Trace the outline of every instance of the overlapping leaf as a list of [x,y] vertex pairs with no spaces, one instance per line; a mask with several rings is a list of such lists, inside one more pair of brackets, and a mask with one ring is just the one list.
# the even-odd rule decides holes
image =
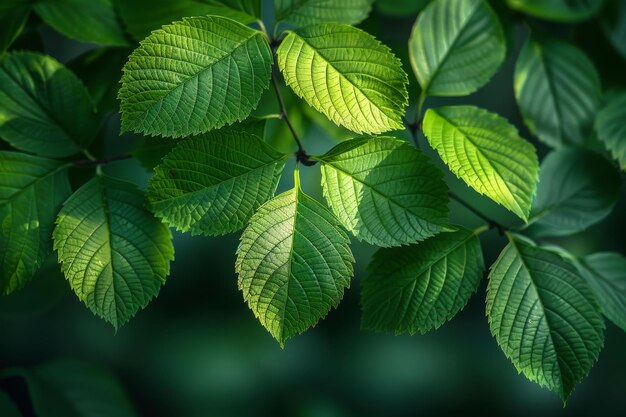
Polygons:
[[305,26],[310,24],[334,22],[334,23],[357,24],[364,20],[369,14],[373,0],[344,0],[340,1],[332,0],[274,0],[277,22],[284,21],[299,26]]
[[65,276],[80,300],[84,302],[91,311],[117,328],[125,323],[140,309],[146,306],[151,299],[157,295],[167,276],[174,253],[169,230],[156,219],[144,207],[144,195],[132,184],[99,174],[79,189],[65,202],[57,220],[54,232],[54,245]]
[[576,263],[577,266],[583,277],[585,277],[597,300],[603,314],[619,327],[626,331],[626,258],[620,254],[609,252],[597,253],[585,257]]
[[14,152],[0,152],[0,294],[8,294],[21,287],[33,276],[52,248],[51,236],[55,218],[63,202],[71,193],[67,172],[68,165],[57,161]]
[[612,167],[606,159],[592,152],[572,149],[562,149],[551,153],[543,160],[540,173],[540,179],[537,191],[537,196],[530,216],[531,232],[538,236],[562,236],[582,231],[605,218],[612,210],[620,195],[621,182],[618,170]]
[[98,125],[91,101],[85,88],[75,75],[51,57],[29,52],[19,52],[6,55],[0,62],[0,136],[16,148],[43,156],[62,157],[74,154],[86,148],[96,135]]
[[517,129],[500,116],[474,106],[455,106],[427,110],[423,124],[424,132],[433,148],[437,150],[440,156],[454,174],[478,192],[485,195],[514,213],[524,220],[528,218],[536,187],[539,168],[536,154],[533,146],[518,136]]
[[517,102],[526,124],[532,133],[548,145],[555,147],[566,145],[581,145],[588,139],[599,102],[601,92],[599,76],[592,62],[580,49],[566,42],[543,36],[532,35],[525,44],[518,59],[515,70],[515,93]]
[[181,19],[185,17],[215,15],[229,18],[245,24],[251,23],[261,17],[261,0],[131,0],[113,0],[129,32],[135,39],[140,40],[146,37],[154,30],[158,29],[162,26]]
[[474,232],[460,228],[452,232],[444,232],[416,245],[399,248],[381,249],[375,254],[368,268],[369,274],[362,284],[361,301],[363,312],[362,323],[365,328],[399,334],[405,332],[412,334],[418,331],[422,334],[437,328],[457,314],[467,303],[470,297],[477,289],[484,271],[484,263],[479,240]]
[[447,187],[443,180],[441,171],[434,167],[423,153],[401,140],[389,137],[365,137],[343,142],[318,159],[322,162],[322,183],[325,197],[335,215],[347,229],[360,239],[379,246],[395,246],[421,241],[439,232],[447,222]]
[[550,20],[569,22],[581,21],[593,17],[603,6],[604,0],[507,0],[508,5],[513,9],[524,12],[530,15]]
[[262,93],[269,85],[272,57],[268,43],[262,33],[229,19],[215,16],[187,18],[152,33],[130,57],[125,67],[119,97],[121,101],[122,125],[125,131],[142,132],[151,135],[178,137],[201,133],[245,119],[257,105]]
[[182,231],[189,231],[193,234],[219,235],[236,231],[242,228],[260,205],[273,197],[285,163],[286,157],[263,142],[252,130],[239,132],[228,129],[224,129],[180,142],[163,160],[157,167],[148,187],[148,199],[151,210],[168,225]]
[[603,142],[606,147],[611,153],[614,159],[618,161],[622,170],[626,170],[626,93],[621,93],[611,98],[609,102],[597,115],[595,121],[595,129],[598,139]]
[[[137,413],[116,377],[107,369],[102,366],[80,361],[65,359],[61,359],[31,368],[5,368],[0,374],[0,379],[5,378],[15,381],[19,378],[20,384],[24,386],[24,400],[38,417],[91,417],[100,416],[137,417]],[[11,417],[11,415],[2,414],[3,417]]]
[[626,2],[619,1],[617,2],[609,2],[606,6],[601,20],[602,26],[606,36],[611,42],[613,46],[622,57],[626,59]]
[[466,95],[485,85],[498,69],[504,60],[506,53],[506,46],[503,31],[496,15],[486,1],[480,0],[435,0],[420,14],[414,26],[409,43],[409,53],[412,66],[422,88],[423,94],[431,96],[453,96]]
[[587,374],[597,359],[603,344],[604,323],[593,296],[584,279],[577,274],[575,269],[556,254],[536,246],[520,238],[510,236],[510,242],[491,268],[487,293],[487,314],[492,332],[505,354],[513,363],[518,371],[533,381],[559,394],[565,403],[574,388]]
[[278,196],[264,204],[252,218],[242,236],[236,264],[239,286],[243,293],[244,299],[264,327],[283,345],[285,341],[313,326],[340,302],[353,274],[353,257],[349,248],[349,238],[339,227],[339,222],[325,207],[303,193],[297,181],[295,188]]
[[38,15],[50,26],[67,37],[81,41],[107,45],[123,46],[130,44],[124,33],[120,20],[115,14],[113,0],[37,0],[33,6]]
[[278,63],[288,85],[303,99],[334,122],[358,133],[380,133],[395,129],[403,129],[402,119],[408,100],[406,88],[407,78],[400,63],[387,47],[365,32],[347,25],[337,24],[321,24],[306,27],[293,32],[289,32],[277,50]]
[[30,13],[30,6],[27,0],[4,0],[0,6],[0,54],[7,50],[8,48],[19,35],[22,31]]

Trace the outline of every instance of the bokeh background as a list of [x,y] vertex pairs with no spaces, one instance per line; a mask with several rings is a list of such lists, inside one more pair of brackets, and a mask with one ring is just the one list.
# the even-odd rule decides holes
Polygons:
[[[558,397],[521,377],[491,337],[485,315],[485,280],[466,308],[455,319],[428,335],[394,336],[360,330],[359,292],[366,265],[375,248],[353,240],[352,248],[356,259],[356,273],[341,305],[310,331],[288,342],[283,350],[254,318],[238,291],[234,265],[238,234],[212,239],[175,233],[176,258],[169,279],[156,300],[116,333],[113,328],[91,314],[72,293],[59,270],[54,254],[31,283],[12,296],[0,298],[0,369],[36,367],[53,361],[73,359],[109,370],[116,378],[138,416],[288,416],[311,417],[505,414],[514,416],[543,415],[563,416],[626,415],[626,334],[608,321],[601,358],[564,408]],[[427,99],[426,108],[446,104],[474,104],[499,113],[519,127],[523,137],[533,140],[522,124],[513,95],[513,68],[529,27],[519,17],[506,11],[499,1],[491,1],[506,28],[509,45],[508,59],[487,87],[470,96],[451,99]],[[535,21],[538,26],[579,44],[592,58],[600,71],[605,89],[622,88],[626,82],[626,61],[614,51],[602,32],[602,19],[612,19],[609,9],[601,19],[575,26],[564,26]],[[361,26],[392,48],[409,74],[412,103],[420,91],[408,63],[407,41],[421,1],[396,0],[379,4]],[[553,241],[580,255],[601,251],[626,252],[626,191],[623,186],[622,198],[609,218],[581,234]],[[290,113],[310,153],[321,153],[351,134],[330,124],[284,89]],[[41,50],[74,67],[91,46],[67,40],[32,17],[16,48]],[[111,156],[129,152],[143,141],[137,137],[119,136],[119,116],[112,111],[99,140],[100,154]],[[448,174],[451,189],[498,220],[513,225],[517,221],[504,210],[470,190]],[[145,186],[150,174],[138,161],[132,160],[106,165],[105,172]],[[24,382],[17,377],[0,382],[25,415],[35,415]],[[282,150],[292,150],[292,141],[281,121],[269,121],[267,140]],[[111,51],[104,71],[84,70],[82,76],[95,78],[118,73],[128,50]],[[493,230],[481,236],[487,266],[494,261],[506,241]],[[309,194],[321,199],[319,167],[301,168],[303,188]],[[481,226],[480,219],[451,202],[451,221],[471,227]],[[256,114],[278,113],[273,91],[267,92]],[[287,166],[279,191],[293,186],[292,165]],[[78,170],[72,174],[77,185],[88,172]],[[422,148],[441,164],[422,139]],[[548,150],[534,140],[541,156]],[[266,4],[264,12],[271,21],[271,12]]]

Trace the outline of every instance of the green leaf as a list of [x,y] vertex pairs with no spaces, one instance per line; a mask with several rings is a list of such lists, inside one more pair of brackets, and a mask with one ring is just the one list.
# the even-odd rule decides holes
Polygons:
[[277,22],[283,21],[299,26],[306,26],[311,24],[324,23],[334,23],[357,24],[364,20],[369,15],[373,0],[344,0],[340,1],[332,0],[274,0]]
[[73,194],[65,203],[57,219],[57,225],[54,231],[54,245],[65,276],[78,297],[94,313],[112,324],[116,329],[127,322],[140,309],[146,306],[151,299],[157,295],[169,272],[169,267],[174,253],[169,230],[157,220],[144,207],[144,195],[132,184],[102,175],[98,175]]
[[90,98],[84,86],[76,76],[51,57],[29,52],[18,52],[5,55],[0,61],[0,136],[17,149],[50,157],[66,157],[87,148],[97,134],[98,124]]
[[409,44],[409,54],[412,66],[420,84],[424,95],[433,96],[458,96],[470,94],[486,84],[497,71],[504,60],[506,53],[506,44],[503,31],[496,15],[487,2],[480,0],[435,0],[421,12],[413,28]]
[[577,274],[576,270],[555,253],[545,250],[517,237],[509,236],[510,242],[492,266],[487,291],[487,314],[491,331],[505,354],[513,363],[518,371],[534,382],[559,394],[565,403],[574,388],[587,374],[597,359],[603,344],[604,323],[593,296],[584,279]]
[[381,249],[375,253],[368,268],[369,273],[362,285],[361,302],[363,310],[362,323],[364,328],[398,334],[419,332],[423,334],[439,327],[463,309],[471,296],[477,290],[485,268],[479,239],[474,232],[460,228],[456,231],[442,233],[416,245],[399,248]]
[[142,132],[151,135],[178,137],[201,133],[245,119],[259,102],[262,93],[269,85],[272,61],[271,50],[263,34],[227,18],[209,16],[184,19],[154,32],[134,51],[125,67],[119,97],[121,101],[122,125],[124,131]]
[[520,11],[539,18],[550,20],[568,22],[575,22],[588,19],[596,15],[603,5],[604,0],[506,0],[508,4],[512,9]]
[[2,4],[0,4],[0,55],[10,47],[13,42],[21,33],[25,25],[30,13],[30,6],[26,0],[3,0]]
[[404,141],[389,137],[364,137],[343,142],[318,159],[322,162],[322,183],[325,197],[330,207],[341,223],[359,239],[378,246],[395,246],[421,241],[441,231],[448,221],[448,190],[441,171],[434,167],[423,153]]
[[580,49],[568,43],[549,37],[532,35],[526,42],[518,58],[515,70],[514,83],[516,99],[525,123],[533,134],[548,145],[555,147],[566,145],[581,145],[586,141],[590,133],[595,113],[599,103],[601,92],[600,79],[592,62]]
[[135,39],[140,40],[147,36],[154,30],[159,28],[163,25],[179,20],[185,17],[215,15],[229,18],[244,24],[247,24],[259,19],[261,15],[261,5],[259,0],[131,0],[113,0],[129,32]]
[[520,138],[516,128],[501,116],[473,106],[451,106],[428,110],[423,121],[423,130],[431,145],[454,174],[479,193],[485,195],[514,213],[522,219],[527,220],[537,184],[538,174],[538,162],[534,147],[528,142]]
[[167,155],[156,169],[148,187],[148,199],[150,209],[169,226],[184,232],[189,231],[193,234],[218,235],[234,232],[241,229],[259,207],[273,196],[282,173],[287,155],[281,154],[263,142],[261,138],[251,132],[236,132],[227,130],[217,131],[181,142]]
[[353,259],[347,235],[340,229],[338,220],[324,207],[316,201],[303,193],[296,177],[296,187],[266,202],[251,219],[242,236],[237,255],[236,269],[239,276],[239,286],[248,305],[260,322],[283,347],[286,340],[303,332],[315,324],[340,302],[353,274]]
[[620,1],[615,1],[607,4],[604,10],[601,20],[602,27],[606,36],[610,41],[617,52],[626,59],[626,2]]
[[599,306],[604,315],[616,325],[626,332],[626,258],[620,254],[609,252],[590,254],[575,263],[584,278],[586,278],[588,284],[599,302]]
[[117,96],[120,84],[119,81],[122,76],[122,68],[128,58],[130,50],[126,48],[97,48],[86,52],[72,60],[67,64],[69,69],[81,79],[87,88],[100,114],[116,109],[118,105]]
[[70,360],[57,360],[31,369],[15,368],[9,368],[0,373],[1,378],[21,378],[28,389],[24,392],[29,396],[22,399],[31,401],[29,405],[37,417],[93,417],[97,416],[136,417],[137,415],[126,393],[117,378],[109,370],[98,365],[80,361]]
[[129,44],[124,34],[120,21],[114,10],[113,0],[37,0],[33,6],[37,14],[51,27],[62,34],[70,38],[81,41],[105,45],[125,46]]
[[8,394],[1,390],[0,391],[0,414],[4,417],[22,417],[22,415],[17,407],[13,402]]
[[365,32],[347,25],[335,24],[321,24],[306,27],[293,32],[289,32],[277,50],[278,63],[287,83],[300,97],[335,123],[358,133],[380,133],[396,129],[403,129],[402,117],[408,102],[406,87],[408,81],[400,62],[387,47]]
[[609,164],[607,160],[593,152],[571,149],[562,149],[549,154],[542,163],[537,194],[529,222],[532,226],[530,232],[537,236],[564,236],[582,231],[605,218],[612,210],[620,195],[621,183],[619,172]]
[[15,152],[0,152],[0,294],[8,294],[20,288],[30,280],[52,249],[51,236],[55,218],[63,202],[71,193],[67,172],[68,164]]
[[598,138],[606,147],[611,153],[614,159],[618,161],[622,170],[626,171],[626,91],[611,98],[607,105],[601,110],[598,113],[595,120],[595,129]]
[[401,17],[413,15],[413,16],[422,11],[425,6],[431,1],[429,0],[377,0],[375,4],[377,11],[383,14],[396,17]]

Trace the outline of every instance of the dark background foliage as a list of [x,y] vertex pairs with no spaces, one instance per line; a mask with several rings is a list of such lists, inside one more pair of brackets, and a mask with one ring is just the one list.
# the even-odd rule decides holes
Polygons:
[[[340,307],[312,330],[288,342],[283,351],[253,317],[237,289],[234,265],[238,234],[215,239],[175,234],[176,257],[170,277],[156,300],[116,334],[110,326],[91,314],[68,288],[53,255],[31,283],[12,296],[0,298],[0,368],[36,366],[49,361],[71,358],[108,367],[118,378],[140,416],[198,416],[291,415],[307,417],[390,415],[506,414],[511,415],[623,415],[626,411],[626,334],[608,321],[605,344],[598,363],[572,396],[565,410],[557,397],[517,374],[490,334],[485,314],[485,280],[464,311],[437,331],[424,336],[393,336],[360,331],[359,285],[373,247],[353,241],[357,274]],[[508,31],[509,45],[508,59],[489,85],[469,97],[450,99],[428,99],[426,106],[469,103],[497,112],[516,124],[526,139],[532,137],[523,127],[513,94],[513,66],[527,31],[526,23],[493,0]],[[12,48],[41,50],[68,64],[88,83],[117,82],[122,64],[129,51],[123,49],[107,51],[106,65],[82,66],[72,61],[90,48],[62,37],[31,16],[26,31]],[[625,87],[626,61],[615,52],[604,36],[599,20],[574,26],[549,24],[549,29],[578,44],[591,56],[602,77],[604,89]],[[599,251],[626,253],[626,189],[610,218],[583,233],[557,241],[578,256]],[[409,70],[406,44],[415,15],[389,16],[378,9],[360,26],[391,47]],[[329,125],[285,91],[297,124],[311,153],[323,152],[346,133]],[[99,139],[104,154],[116,155],[133,149],[138,139],[119,135],[119,116],[113,112]],[[500,220],[511,219],[504,209],[470,191],[460,181],[452,180],[452,189]],[[149,175],[135,160],[108,165],[104,170],[144,185]],[[32,413],[24,383],[14,377],[1,382],[26,414]],[[494,230],[481,236],[488,266],[506,243]],[[276,146],[291,149],[291,140],[283,126],[271,122],[269,138]],[[317,167],[303,169],[303,188],[314,196],[320,187]],[[452,202],[452,221],[470,226],[480,226],[480,221]],[[257,112],[263,114],[277,112],[273,91],[268,90]],[[412,103],[419,93],[417,83],[410,75]],[[291,175],[285,175],[280,190],[291,186]],[[535,141],[541,157],[547,150]]]

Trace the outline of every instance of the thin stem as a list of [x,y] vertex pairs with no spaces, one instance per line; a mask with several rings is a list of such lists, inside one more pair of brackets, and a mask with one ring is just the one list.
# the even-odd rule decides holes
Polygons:
[[415,124],[421,128],[421,124],[422,116],[421,118],[422,111],[427,95],[426,95],[423,90],[420,94],[417,105],[416,114]]
[[96,161],[95,155],[94,157],[87,149],[83,149],[82,152],[86,157],[88,161]]
[[506,232],[508,228],[500,223],[485,215],[479,211],[457,195],[450,191],[449,196],[456,201],[465,208],[481,219],[486,222],[489,229],[495,228],[502,234]]
[[297,133],[288,116],[284,100],[280,91],[280,86],[277,77],[276,73],[277,63],[275,63],[272,72],[272,80],[277,99],[280,109],[280,118],[284,120],[289,128],[296,143],[298,147],[298,152],[303,152],[304,150],[303,146]]
[[109,163],[119,161],[131,159],[133,155],[121,155],[109,158],[97,159],[92,156],[87,159],[79,160],[72,162],[76,166],[90,166],[94,165],[98,166],[105,165]]

